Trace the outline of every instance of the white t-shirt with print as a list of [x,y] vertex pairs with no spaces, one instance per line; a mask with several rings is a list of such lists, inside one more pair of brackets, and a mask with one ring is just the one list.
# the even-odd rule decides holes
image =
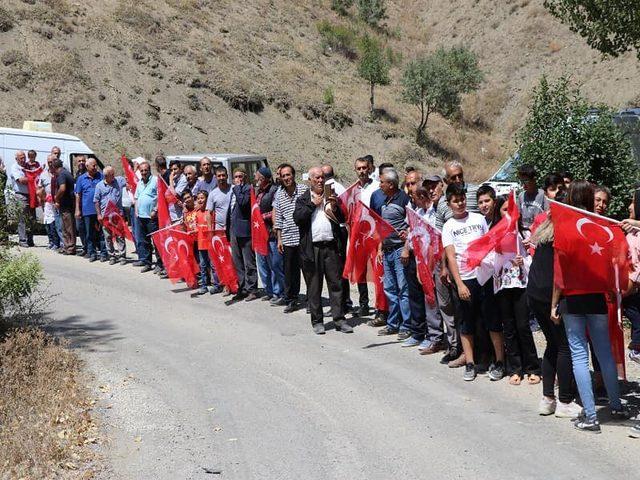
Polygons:
[[445,222],[442,231],[442,239],[443,247],[454,246],[456,260],[462,281],[476,278],[476,270],[466,271],[462,269],[462,257],[466,251],[469,243],[484,235],[489,230],[485,218],[481,214],[468,212],[467,216],[461,219],[451,218]]

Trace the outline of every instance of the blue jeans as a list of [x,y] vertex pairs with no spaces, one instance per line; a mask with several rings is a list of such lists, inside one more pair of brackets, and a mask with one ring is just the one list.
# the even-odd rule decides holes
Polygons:
[[404,268],[400,259],[402,247],[389,251],[383,251],[383,265],[384,271],[383,288],[389,304],[389,312],[387,318],[387,326],[391,329],[404,331],[408,330],[408,325],[411,315],[408,286],[404,272]]
[[85,236],[85,240],[84,244],[86,248],[86,252],[90,257],[97,256],[98,252],[99,252],[101,256],[106,258],[107,254],[102,235],[101,229],[97,220],[97,215],[86,215],[82,217],[83,225],[84,223]]
[[[151,266],[152,264],[152,253],[154,249],[153,243],[150,236],[147,236],[159,229],[156,219],[137,217],[137,224],[138,226],[136,234],[138,259],[145,264]],[[158,266],[162,265],[160,257],[156,250],[156,258]]]
[[55,222],[49,224],[45,224],[45,228],[48,236],[49,248],[54,249],[58,249],[60,246],[60,238],[58,235]]
[[586,332],[588,328],[590,338],[600,365],[611,408],[622,409],[618,380],[617,369],[612,355],[608,329],[608,314],[564,314],[563,318],[571,353],[574,375],[587,418],[592,419],[596,418],[595,402],[589,365],[589,351]]
[[[210,259],[208,254],[208,250],[200,250],[196,249],[199,266],[200,274],[199,272],[200,282],[200,287],[206,287],[208,283],[208,273],[211,268],[211,264]],[[197,245],[194,246],[197,247]]]
[[282,297],[284,292],[284,278],[283,255],[277,250],[277,241],[274,239],[270,239],[268,244],[269,250],[269,254],[265,256],[257,254],[257,265],[260,277],[266,293],[270,297]]

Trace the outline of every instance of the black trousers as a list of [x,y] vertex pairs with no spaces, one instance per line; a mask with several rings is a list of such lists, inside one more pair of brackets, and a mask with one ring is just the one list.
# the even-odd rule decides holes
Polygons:
[[565,404],[573,401],[576,395],[576,386],[574,377],[570,350],[564,326],[562,322],[558,325],[554,324],[550,319],[551,303],[540,301],[528,296],[528,304],[535,316],[545,337],[547,345],[542,360],[543,396],[554,397],[555,378],[557,374],[559,391],[558,399]]
[[238,276],[238,293],[256,293],[258,286],[258,278],[255,253],[252,249],[251,241],[251,237],[237,237],[231,233],[231,246],[233,262]]
[[496,297],[503,324],[507,375],[517,374],[521,376],[525,374],[540,374],[540,364],[529,322],[529,313],[527,303],[526,288],[509,288],[499,291]]
[[333,321],[344,319],[343,302],[343,292],[341,275],[343,267],[343,263],[335,242],[319,242],[314,244],[314,264],[309,263],[303,266],[303,271],[307,285],[307,297],[311,318],[312,325],[323,323],[322,290],[324,280],[326,280]]
[[298,297],[300,292],[300,277],[301,267],[300,250],[299,246],[284,246],[284,297],[287,303],[298,301]]

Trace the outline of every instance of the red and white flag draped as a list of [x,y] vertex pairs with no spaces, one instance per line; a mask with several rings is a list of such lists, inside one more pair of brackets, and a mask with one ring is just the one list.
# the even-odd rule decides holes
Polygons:
[[343,277],[348,279],[353,283],[366,283],[367,262],[372,255],[377,255],[378,247],[382,241],[395,231],[392,226],[360,201],[358,201],[354,208],[351,217],[351,227],[349,244],[343,273]]
[[41,166],[35,169],[23,169],[24,174],[27,179],[28,192],[29,198],[29,204],[30,208],[35,208],[38,206],[37,189],[37,182],[43,170]]
[[375,297],[375,308],[381,312],[388,312],[389,309],[387,296],[384,291],[383,280],[384,282],[384,270],[382,262],[378,260],[377,253],[372,253],[371,257],[370,257],[372,277],[374,285]]
[[161,257],[170,280],[174,283],[182,279],[186,282],[189,287],[193,288],[197,286],[197,276],[199,272],[199,268],[195,260],[194,243],[194,235],[175,228],[167,228],[154,232],[151,236],[157,250]]
[[416,260],[418,276],[422,285],[423,291],[430,305],[435,305],[435,284],[433,278],[433,273],[438,263],[442,257],[443,251],[441,237],[440,233],[410,208],[407,208],[407,217],[410,228],[409,240],[410,240]]
[[[493,251],[505,257],[514,256],[518,253],[518,222],[520,214],[518,208],[515,195],[515,191],[512,191],[508,200],[508,214],[498,222],[495,227],[491,228],[486,234],[470,243],[462,258],[462,263],[464,271],[470,271],[478,267],[489,253]],[[494,267],[499,271],[501,264]]]
[[251,226],[252,224],[251,234],[252,248],[257,253],[264,256],[268,255],[269,251],[268,243],[269,239],[269,234],[263,217],[256,199],[255,190],[251,188],[250,198],[251,202]]
[[138,180],[132,168],[129,163],[125,154],[123,153],[121,157],[121,163],[126,180],[127,184],[127,187],[130,192],[135,193],[137,185]]
[[114,236],[120,238],[126,238],[133,242],[134,240],[132,233],[121,214],[120,210],[112,200],[109,200],[105,209],[102,222],[105,228]]
[[360,199],[361,193],[358,182],[356,182],[348,188],[338,197],[340,201],[339,205],[348,224],[351,220],[351,215],[353,211]]
[[238,292],[238,279],[236,270],[232,258],[230,245],[223,230],[216,230],[207,232],[210,240],[208,244],[208,248],[209,256],[221,284],[227,287],[233,293]]
[[629,249],[625,234],[616,221],[552,201],[550,211],[554,229],[554,282],[566,294],[576,294],[614,292],[617,297],[617,305],[609,306],[609,331],[613,356],[624,376],[624,341],[621,326],[621,290],[626,289],[629,272]]
[[157,212],[159,229],[169,226],[171,223],[171,219],[169,211],[169,198],[173,197],[175,204],[175,196],[170,190],[162,177],[158,174],[157,179]]

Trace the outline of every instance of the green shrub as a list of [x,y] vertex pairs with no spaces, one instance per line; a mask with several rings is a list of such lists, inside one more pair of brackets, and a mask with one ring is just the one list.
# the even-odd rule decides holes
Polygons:
[[0,250],[0,315],[4,317],[8,314],[19,312],[22,308],[29,300],[43,278],[41,266],[37,258],[31,254],[13,254],[7,248]]
[[335,103],[334,92],[332,87],[328,85],[323,92],[323,103],[327,105],[332,105]]
[[539,179],[550,173],[567,170],[572,173],[575,179],[582,179],[611,188],[612,196],[609,206],[609,214],[620,218],[628,216],[626,209],[638,177],[638,168],[632,155],[630,143],[625,133],[613,123],[614,110],[605,105],[599,105],[595,111],[579,91],[571,86],[567,78],[560,78],[556,83],[549,83],[546,77],[542,77],[534,92],[533,99],[525,125],[517,135],[517,140],[520,145],[518,164],[531,164],[536,168]]
[[335,11],[339,14],[344,16],[348,15],[348,10],[353,6],[353,0],[332,0],[331,9]]
[[385,4],[384,0],[358,0],[357,5],[359,18],[369,25],[372,26],[378,26],[379,22],[387,17]]
[[356,58],[355,45],[357,36],[355,31],[350,27],[332,23],[326,20],[323,20],[317,24],[317,29],[322,38],[321,45],[324,51],[334,50],[342,54],[351,59]]

